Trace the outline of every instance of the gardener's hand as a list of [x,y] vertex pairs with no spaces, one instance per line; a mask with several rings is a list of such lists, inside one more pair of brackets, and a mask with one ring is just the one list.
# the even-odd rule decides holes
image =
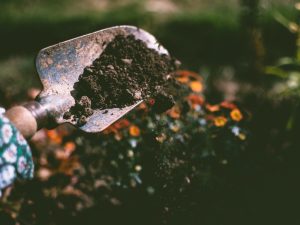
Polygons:
[[21,134],[3,114],[5,110],[2,108],[0,108],[0,197],[1,195],[1,190],[6,187],[12,184],[16,178],[25,179],[29,179],[33,177],[33,165],[31,151],[29,146],[27,142]]

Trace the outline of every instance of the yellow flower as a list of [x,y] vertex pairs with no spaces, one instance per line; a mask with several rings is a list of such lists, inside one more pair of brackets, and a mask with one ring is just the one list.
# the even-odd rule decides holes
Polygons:
[[201,82],[199,81],[191,81],[189,85],[192,90],[192,91],[197,92],[201,92],[203,90],[203,86]]
[[135,126],[136,125],[132,125],[129,127],[129,131],[130,135],[136,137],[140,135],[140,131],[139,127]]
[[225,125],[227,122],[227,120],[224,116],[221,116],[214,118],[214,125],[218,127],[226,126]]
[[243,116],[239,109],[233,109],[230,113],[230,115],[233,120],[238,122],[239,121],[243,119]]

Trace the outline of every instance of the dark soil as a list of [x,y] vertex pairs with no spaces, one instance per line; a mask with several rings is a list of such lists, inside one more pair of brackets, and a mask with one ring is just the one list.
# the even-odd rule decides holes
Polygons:
[[174,102],[172,91],[176,82],[171,73],[177,69],[178,63],[168,55],[160,55],[154,49],[149,49],[143,41],[137,40],[132,34],[126,37],[119,35],[112,42],[108,43],[102,54],[89,66],[85,68],[83,74],[79,75],[79,80],[74,85],[74,89],[71,93],[74,98],[76,103],[64,116],[65,119],[72,119],[77,121],[78,125],[84,125],[87,121],[88,117],[92,115],[94,109],[101,109],[120,108],[131,105],[138,101],[143,100],[154,99],[155,103],[155,109],[162,112],[173,106]]

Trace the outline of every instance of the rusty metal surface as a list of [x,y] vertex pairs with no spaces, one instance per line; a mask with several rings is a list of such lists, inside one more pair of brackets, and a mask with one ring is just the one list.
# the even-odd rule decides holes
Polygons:
[[[76,123],[69,120],[64,120],[63,115],[75,102],[70,93],[73,89],[73,85],[78,79],[79,75],[83,73],[85,67],[91,65],[93,61],[99,57],[109,42],[113,40],[116,35],[122,35],[126,36],[131,34],[146,43],[148,47],[156,50],[161,54],[168,54],[168,51],[161,46],[152,35],[145,31],[136,27],[130,26],[118,26],[102,30],[76,38],[42,49],[39,53],[36,60],[36,67],[44,88],[37,100],[44,108],[47,112],[48,116],[52,118],[56,123],[60,124],[68,122],[76,126]],[[88,118],[88,122],[83,126],[79,128],[87,132],[100,132],[142,102],[141,100],[130,106],[122,108],[109,108],[107,113],[103,114],[104,110],[95,110],[94,114]]]

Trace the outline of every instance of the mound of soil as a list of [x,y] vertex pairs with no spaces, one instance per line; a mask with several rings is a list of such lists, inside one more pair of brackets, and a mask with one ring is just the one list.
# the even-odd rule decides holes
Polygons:
[[101,109],[120,108],[131,105],[138,101],[152,98],[157,100],[155,106],[160,111],[164,111],[173,106],[174,102],[171,90],[175,81],[171,73],[178,68],[178,62],[167,55],[160,55],[154,49],[149,49],[143,41],[135,39],[134,35],[124,36],[118,35],[112,42],[108,43],[102,54],[89,66],[85,68],[83,74],[79,75],[79,80],[74,85],[74,89],[71,93],[75,100],[76,104],[71,108],[69,112],[65,113],[64,118],[76,120],[78,125],[84,125],[88,117],[92,115],[94,109]]

